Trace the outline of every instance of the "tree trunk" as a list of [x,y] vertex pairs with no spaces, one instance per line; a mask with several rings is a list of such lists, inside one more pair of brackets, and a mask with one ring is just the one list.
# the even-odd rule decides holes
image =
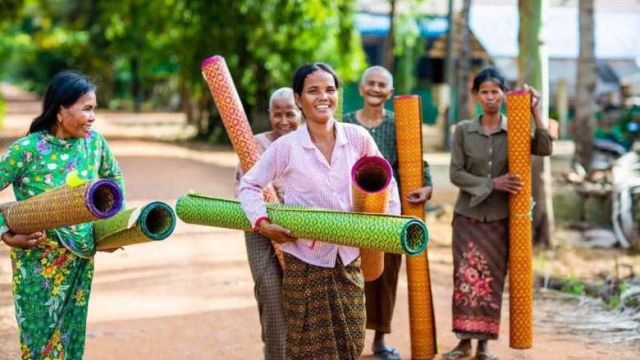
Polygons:
[[463,0],[463,6],[460,15],[459,47],[460,51],[458,59],[457,68],[458,74],[457,80],[458,116],[459,119],[469,119],[471,116],[469,112],[468,99],[469,90],[468,83],[468,78],[470,70],[471,60],[471,50],[469,24],[469,15],[471,0]]
[[453,48],[455,32],[454,21],[454,11],[453,0],[448,0],[448,23],[449,25],[447,35],[446,73],[446,80],[448,87],[449,97],[445,116],[444,135],[444,150],[450,150],[451,146],[451,136],[450,127],[456,122],[457,110],[457,103],[455,100],[455,85],[454,52]]
[[394,59],[395,37],[395,20],[396,4],[397,0],[389,0],[390,6],[391,7],[389,15],[390,26],[386,41],[384,61],[384,67],[393,73]]
[[131,95],[134,101],[134,112],[140,112],[141,110],[143,98],[142,93],[142,87],[140,79],[140,72],[139,61],[137,57],[133,56],[130,60],[132,81],[131,88]]
[[595,92],[597,77],[595,55],[594,26],[594,0],[584,0],[579,2],[579,53],[576,86],[576,103],[574,136],[575,146],[574,161],[583,166],[586,171],[591,170],[591,163],[593,147],[593,141],[595,121],[594,117],[595,103]]
[[[544,74],[542,52],[543,42],[541,38],[543,0],[519,0],[519,22],[518,41],[519,45],[518,66],[518,84],[520,88],[526,83],[541,91],[543,96],[547,99],[543,104],[548,104],[548,87],[543,79],[548,79]],[[550,171],[544,171],[549,168],[549,162],[542,157],[532,156],[532,193],[535,203],[533,214],[533,244],[551,245],[550,229],[553,220],[549,210],[552,201],[547,201],[547,196],[550,192]],[[546,120],[548,111],[548,106],[543,106],[542,115]]]

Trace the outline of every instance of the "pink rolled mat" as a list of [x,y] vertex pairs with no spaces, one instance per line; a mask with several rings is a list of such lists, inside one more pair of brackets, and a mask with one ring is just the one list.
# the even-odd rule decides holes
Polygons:
[[[204,60],[201,64],[202,74],[209,87],[210,91],[228,134],[233,147],[239,158],[241,167],[244,172],[248,172],[257,161],[261,153],[260,149],[255,141],[253,133],[229,70],[223,57],[218,54]],[[263,193],[265,200],[269,202],[279,202],[277,195],[272,187],[266,187]],[[284,268],[284,259],[278,244],[272,242],[277,256],[281,266]]]

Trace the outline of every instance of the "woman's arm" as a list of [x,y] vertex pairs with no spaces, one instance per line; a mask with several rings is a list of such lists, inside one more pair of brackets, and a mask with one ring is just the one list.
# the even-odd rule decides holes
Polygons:
[[[14,142],[7,150],[4,154],[0,155],[0,190],[4,189],[19,178],[27,167],[27,163],[24,154],[23,149],[19,142]],[[28,249],[34,247],[45,238],[44,232],[37,232],[30,234],[14,234],[6,225],[4,216],[0,213],[0,240],[9,246]]]
[[531,152],[533,155],[544,156],[548,156],[552,154],[552,137],[549,131],[548,121],[541,116],[540,103],[541,96],[537,90],[525,84],[525,90],[529,91],[531,95],[531,113],[535,121],[536,127],[531,143]]
[[125,201],[126,197],[125,194],[124,177],[122,172],[116,159],[111,151],[109,146],[105,139],[101,135],[95,134],[101,137],[102,143],[102,150],[100,167],[98,170],[98,176],[101,178],[114,180],[120,188],[122,192],[123,204],[123,208],[125,208]]

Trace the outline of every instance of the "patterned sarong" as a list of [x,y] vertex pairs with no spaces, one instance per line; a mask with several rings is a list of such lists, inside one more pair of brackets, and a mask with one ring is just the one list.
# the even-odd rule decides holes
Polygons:
[[348,265],[344,266],[339,256],[335,268],[324,268],[308,264],[285,252],[286,267],[283,280],[284,306],[288,324],[287,347],[287,359],[342,360],[358,360],[364,346],[365,330],[364,281],[360,268],[360,258]]
[[459,215],[455,215],[453,222],[454,289],[452,302],[453,314],[452,328],[458,337],[464,339],[497,339],[499,334],[500,316],[504,283],[507,270],[508,248],[508,219],[489,222],[482,222]]

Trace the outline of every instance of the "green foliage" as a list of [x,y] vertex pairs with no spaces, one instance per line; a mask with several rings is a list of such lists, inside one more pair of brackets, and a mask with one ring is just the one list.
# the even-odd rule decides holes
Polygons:
[[78,0],[13,0],[11,9],[13,16],[0,21],[0,77],[24,84],[40,93],[53,74],[63,69],[73,68],[91,75],[99,85],[99,102],[115,108],[133,106],[140,109],[145,102],[156,108],[176,108],[173,99],[178,94],[190,120],[199,127],[203,136],[210,136],[220,124],[200,71],[200,62],[208,56],[219,54],[225,57],[249,117],[263,121],[263,129],[268,124],[265,111],[269,93],[275,88],[290,85],[294,70],[304,62],[322,61],[334,66],[344,81],[354,81],[366,65],[360,39],[354,25],[355,2],[350,0],[246,0],[242,1],[176,0],[149,1],[145,0],[95,0],[90,2]]
[[583,295],[585,291],[585,284],[581,281],[577,279],[571,278],[566,281],[563,285],[561,291],[575,295]]
[[0,132],[2,131],[3,127],[4,118],[6,106],[6,104],[3,97],[0,94]]

